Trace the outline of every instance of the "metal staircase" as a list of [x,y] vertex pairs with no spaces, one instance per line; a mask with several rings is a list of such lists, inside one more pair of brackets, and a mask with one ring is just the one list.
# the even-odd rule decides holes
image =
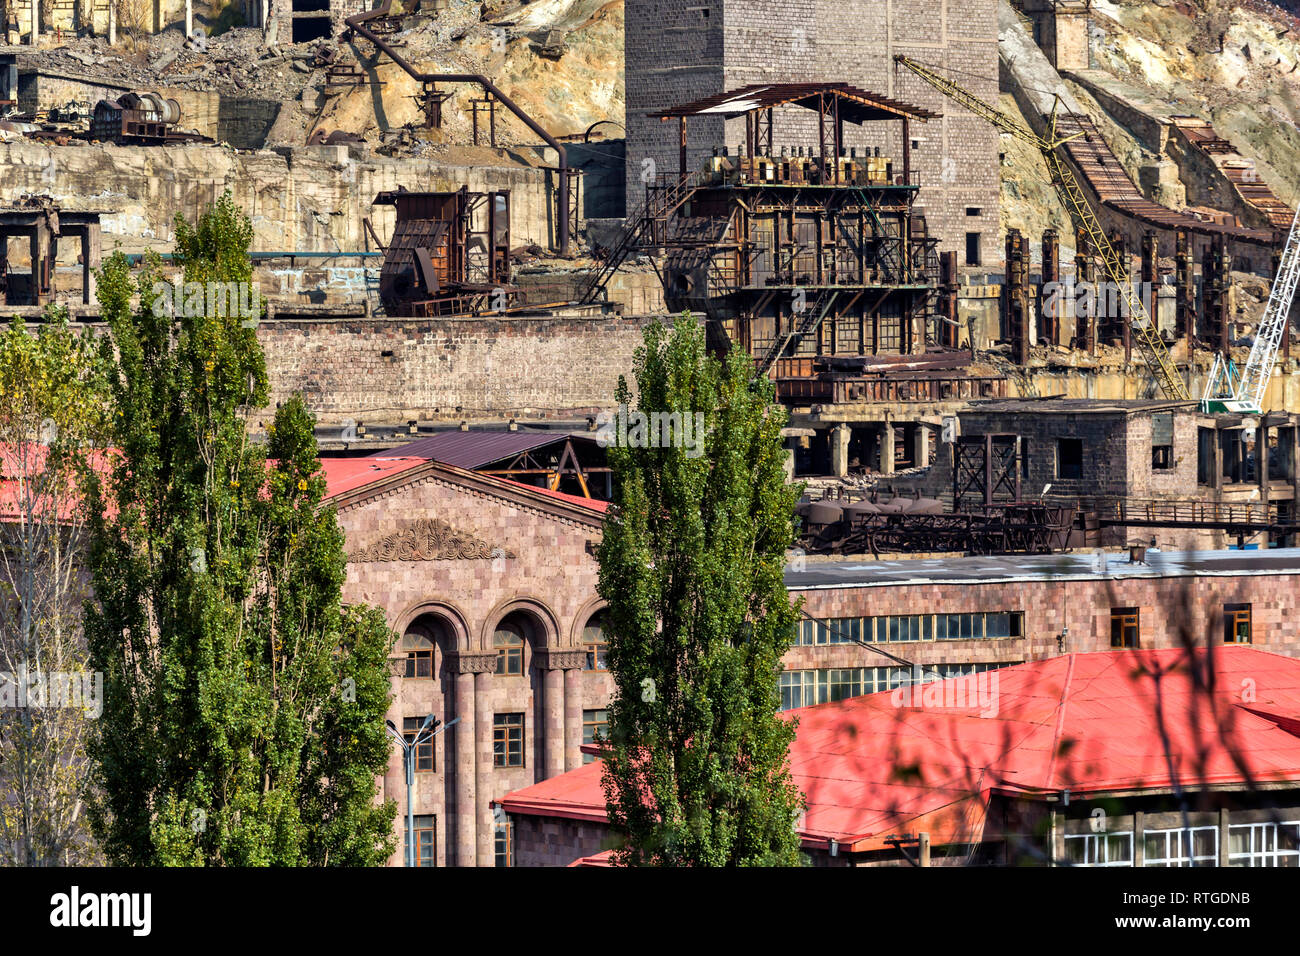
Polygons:
[[647,232],[651,240],[658,240],[666,229],[668,218],[697,191],[694,173],[688,173],[678,180],[661,189],[647,189],[646,198],[628,219],[617,244],[589,281],[578,300],[581,305],[595,302],[613,276],[632,252],[646,244]]
[[756,377],[765,376],[792,343],[796,346],[806,336],[815,333],[834,303],[839,291],[834,289],[823,289],[812,302],[808,303],[799,324],[779,336],[756,366]]

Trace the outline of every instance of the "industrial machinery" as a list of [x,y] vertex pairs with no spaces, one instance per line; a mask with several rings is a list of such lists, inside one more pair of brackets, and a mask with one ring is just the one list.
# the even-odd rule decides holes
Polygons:
[[1166,397],[1176,400],[1191,400],[1187,386],[1176,368],[1155,324],[1134,289],[1126,266],[1115,249],[1092,208],[1086,195],[1058,150],[1063,144],[1085,134],[1080,132],[1065,136],[1057,135],[1057,115],[1058,97],[1048,122],[1048,138],[1043,138],[977,97],[956,83],[936,73],[926,66],[899,53],[894,60],[915,73],[942,93],[999,128],[1032,145],[1040,151],[1050,171],[1053,183],[1063,204],[1100,256],[1105,273],[1126,308],[1130,323],[1147,367]]
[[1226,354],[1217,353],[1202,399],[1202,409],[1208,412],[1229,412],[1260,415],[1280,344],[1289,332],[1289,317],[1297,285],[1300,280],[1300,209],[1297,209],[1272,287],[1264,315],[1259,324],[1245,367],[1240,373]]

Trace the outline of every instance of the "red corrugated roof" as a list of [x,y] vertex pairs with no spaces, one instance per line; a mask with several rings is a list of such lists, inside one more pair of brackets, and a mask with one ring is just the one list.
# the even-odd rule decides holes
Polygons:
[[380,479],[412,469],[426,463],[428,458],[409,456],[397,456],[384,458],[321,458],[321,465],[326,481],[326,499],[362,487]]
[[[978,841],[988,795],[995,790],[1026,795],[1160,789],[1178,780],[1182,786],[1300,779],[1300,661],[1247,647],[1221,646],[1209,652],[1174,649],[1075,654],[1013,666],[983,675],[985,690],[996,695],[960,708],[951,706],[956,687],[979,688],[971,677],[933,683],[911,700],[896,692],[885,692],[788,712],[800,720],[790,756],[791,773],[809,804],[800,831],[806,843],[821,844],[833,839],[859,850],[877,848],[891,835],[927,829],[935,842]],[[500,801],[509,813],[603,820],[605,803],[598,762],[512,793]]]

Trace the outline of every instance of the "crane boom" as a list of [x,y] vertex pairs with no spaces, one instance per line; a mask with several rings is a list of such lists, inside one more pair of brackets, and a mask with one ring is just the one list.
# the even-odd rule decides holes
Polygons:
[[1105,232],[1081,186],[1058,152],[1058,147],[1083,133],[1055,139],[1056,120],[1055,107],[1049,123],[1053,140],[1045,139],[952,81],[904,55],[897,54],[895,60],[919,76],[942,93],[998,128],[1032,145],[1040,151],[1049,168],[1053,184],[1065,207],[1099,253],[1105,273],[1122,299],[1140,351],[1148,368],[1167,398],[1184,401],[1190,400],[1190,394],[1151,318],[1133,287],[1131,277]]

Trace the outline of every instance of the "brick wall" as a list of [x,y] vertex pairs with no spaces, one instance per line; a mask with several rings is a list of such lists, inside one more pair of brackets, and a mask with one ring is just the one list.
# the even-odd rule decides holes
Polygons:
[[416,320],[352,319],[275,320],[260,324],[258,335],[264,348],[272,387],[272,405],[300,391],[313,412],[325,422],[379,420],[556,417],[587,415],[612,406],[618,376],[630,374],[633,349],[642,344],[645,318],[533,318]]
[[[1093,581],[1013,581],[996,583],[926,584],[790,592],[805,597],[805,613],[820,618],[929,613],[1024,612],[1024,637],[959,641],[926,641],[889,644],[884,648],[916,664],[984,662],[1014,662],[1051,657],[1059,654],[1057,638],[1069,626],[1064,651],[1083,653],[1110,650],[1110,609],[1133,606],[1139,608],[1141,648],[1179,647],[1184,626],[1197,645],[1222,642],[1222,605],[1241,602],[1252,606],[1253,643],[1257,648],[1292,657],[1300,656],[1300,591],[1296,575],[1253,574],[1240,576],[1169,578],[1105,578]],[[893,662],[856,644],[794,647],[783,660],[788,669],[832,667],[897,666]]]

